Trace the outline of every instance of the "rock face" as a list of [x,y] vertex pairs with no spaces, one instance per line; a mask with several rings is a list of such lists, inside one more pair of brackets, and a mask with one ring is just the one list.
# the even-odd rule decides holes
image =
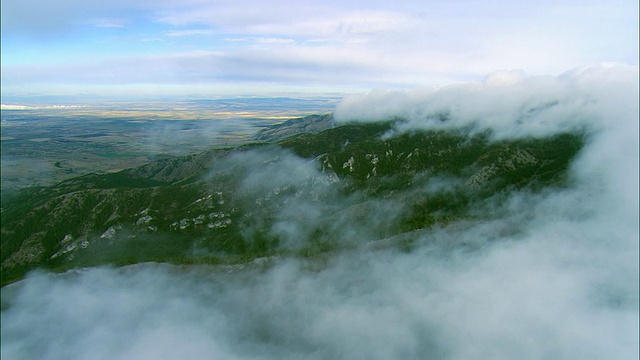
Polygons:
[[[263,131],[259,139],[286,139],[269,144],[264,143],[232,149],[216,149],[195,155],[163,160],[113,174],[82,176],[47,188],[29,189],[12,199],[2,199],[2,251],[1,264],[3,284],[19,279],[27,270],[40,266],[61,270],[107,263],[124,264],[146,261],[185,263],[240,263],[267,256],[317,256],[341,247],[355,246],[351,237],[342,231],[345,224],[357,229],[364,242],[389,243],[400,242],[405,249],[413,232],[461,220],[476,220],[493,216],[472,211],[476,205],[488,198],[499,199],[501,193],[521,190],[536,191],[548,187],[568,186],[567,168],[584,143],[583,135],[568,133],[549,138],[491,141],[491,134],[448,131],[430,131],[389,135],[394,126],[392,122],[333,126],[331,115],[313,115]],[[381,219],[372,225],[369,219],[377,216]],[[309,134],[327,127],[325,131]]]

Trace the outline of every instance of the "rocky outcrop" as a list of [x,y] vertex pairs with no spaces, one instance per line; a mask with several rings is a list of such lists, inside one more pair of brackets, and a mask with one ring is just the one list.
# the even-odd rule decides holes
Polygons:
[[[376,241],[446,222],[458,221],[469,216],[473,204],[499,192],[564,185],[567,169],[584,142],[582,134],[563,134],[543,139],[526,139],[492,142],[488,134],[474,134],[457,131],[430,131],[385,136],[393,124],[353,124],[330,128],[316,135],[287,136],[297,131],[317,130],[330,125],[331,116],[313,116],[264,132],[265,137],[289,136],[279,143],[246,145],[235,149],[217,149],[199,154],[162,160],[113,174],[94,174],[71,179],[52,187],[27,190],[11,202],[3,203],[1,228],[2,240],[2,283],[17,279],[32,267],[43,266],[59,269],[108,263],[123,264],[144,261],[165,261],[183,263],[242,261],[292,251],[288,234],[296,234],[297,250],[306,255],[329,250],[342,235],[336,223],[347,222],[358,224],[381,202],[390,201],[403,209],[397,215],[379,222],[379,228],[362,230],[369,233],[369,240]],[[445,191],[429,191],[429,179],[450,181]]]

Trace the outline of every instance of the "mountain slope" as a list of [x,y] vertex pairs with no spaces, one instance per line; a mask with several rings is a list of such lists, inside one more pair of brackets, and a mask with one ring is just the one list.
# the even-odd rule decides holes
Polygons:
[[[287,133],[286,138],[278,143],[249,145],[234,149],[216,149],[198,154],[159,161],[113,174],[83,176],[46,188],[28,190],[2,204],[2,284],[18,279],[28,270],[40,266],[61,270],[107,263],[124,264],[148,261],[183,263],[240,263],[267,256],[318,256],[338,249],[384,242],[408,251],[411,247],[412,232],[461,220],[483,220],[497,215],[479,212],[484,201],[498,201],[509,191],[535,191],[569,184],[568,167],[585,142],[582,133],[566,133],[549,138],[493,141],[490,134],[459,131],[428,131],[392,135],[393,123],[352,124],[331,128],[317,134],[304,133],[295,135],[291,129],[305,128],[294,121],[282,127],[275,138]],[[359,232],[358,241],[342,230],[347,226]],[[382,216],[375,226],[368,225],[370,216]]]
[[326,114],[324,115],[311,115],[300,118],[291,119],[279,124],[271,126],[258,132],[254,138],[255,140],[260,141],[272,142],[277,141],[302,133],[316,134],[328,129],[334,127],[333,114]]

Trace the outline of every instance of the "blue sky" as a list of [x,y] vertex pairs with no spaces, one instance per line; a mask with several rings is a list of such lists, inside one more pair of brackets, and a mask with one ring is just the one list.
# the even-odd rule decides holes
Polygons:
[[98,95],[161,94],[172,95],[211,94],[339,93],[365,91],[375,88],[401,89],[479,80],[494,71],[519,69],[530,75],[557,74],[572,68],[610,62],[638,66],[638,4],[636,0],[587,1],[478,1],[470,0],[394,1],[316,1],[114,0],[109,2],[78,0],[2,0],[2,95]]

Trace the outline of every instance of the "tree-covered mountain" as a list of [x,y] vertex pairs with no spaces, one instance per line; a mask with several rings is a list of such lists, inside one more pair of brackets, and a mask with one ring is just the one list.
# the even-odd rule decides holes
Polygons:
[[570,185],[569,165],[586,141],[582,133],[565,133],[546,138],[526,138],[514,140],[494,140],[491,133],[466,130],[395,131],[395,122],[350,124],[334,127],[331,115],[293,120],[261,132],[256,143],[235,148],[216,149],[193,155],[161,160],[113,174],[91,174],[62,182],[54,186],[25,190],[14,196],[2,197],[2,247],[1,264],[3,285],[20,278],[30,269],[42,267],[58,270],[109,263],[126,264],[149,261],[189,264],[196,263],[237,264],[272,256],[321,257],[341,249],[363,246],[395,246],[402,251],[411,251],[413,234],[418,231],[459,221],[483,221],[499,215],[483,210],[483,204],[499,202],[513,191],[538,192],[550,187],[561,187]]

